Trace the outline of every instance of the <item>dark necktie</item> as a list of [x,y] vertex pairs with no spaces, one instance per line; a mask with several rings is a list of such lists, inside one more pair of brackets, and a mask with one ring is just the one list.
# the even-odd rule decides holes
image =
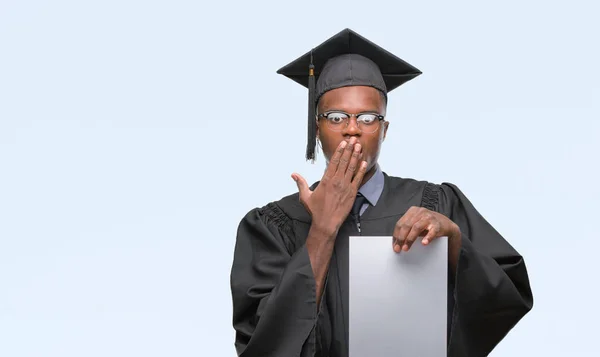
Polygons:
[[358,193],[353,205],[352,210],[352,215],[354,215],[357,219],[360,215],[360,211],[363,205],[363,204],[367,202],[367,199],[360,193]]
[[360,193],[358,193],[353,205],[352,210],[352,214],[353,216],[359,233],[361,232],[360,213],[360,211],[364,203],[367,201],[365,197]]

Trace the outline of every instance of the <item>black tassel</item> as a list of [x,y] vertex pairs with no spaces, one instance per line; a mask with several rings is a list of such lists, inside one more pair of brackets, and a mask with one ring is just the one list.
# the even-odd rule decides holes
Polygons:
[[308,104],[308,132],[306,154],[306,159],[314,162],[315,158],[316,138],[317,125],[316,124],[316,104],[315,100],[316,96],[316,82],[314,74],[314,68],[312,56],[312,51],[311,53],[311,62],[309,66],[308,89],[309,93]]

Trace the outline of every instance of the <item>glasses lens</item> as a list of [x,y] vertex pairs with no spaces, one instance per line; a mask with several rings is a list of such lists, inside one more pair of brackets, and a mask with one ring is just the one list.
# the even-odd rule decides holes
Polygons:
[[327,124],[332,130],[336,130],[337,131],[342,130],[345,126],[348,119],[348,115],[344,113],[338,112],[331,112],[326,115]]
[[377,115],[373,114],[360,114],[357,119],[359,126],[363,132],[370,133],[374,132],[378,129],[379,119]]

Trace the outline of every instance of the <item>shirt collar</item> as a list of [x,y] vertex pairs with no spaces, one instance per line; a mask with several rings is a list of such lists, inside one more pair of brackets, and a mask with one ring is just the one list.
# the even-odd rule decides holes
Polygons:
[[376,170],[373,176],[364,184],[362,186],[359,191],[369,202],[372,206],[376,205],[383,191],[384,185],[384,176],[379,164],[376,164]]

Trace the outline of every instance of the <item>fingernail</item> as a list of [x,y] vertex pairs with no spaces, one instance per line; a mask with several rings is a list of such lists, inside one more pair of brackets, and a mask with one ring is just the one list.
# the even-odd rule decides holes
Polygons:
[[346,147],[347,143],[346,141],[342,141],[341,146],[342,148]]
[[360,144],[356,144],[354,148],[355,151],[358,152],[359,152],[361,148]]

